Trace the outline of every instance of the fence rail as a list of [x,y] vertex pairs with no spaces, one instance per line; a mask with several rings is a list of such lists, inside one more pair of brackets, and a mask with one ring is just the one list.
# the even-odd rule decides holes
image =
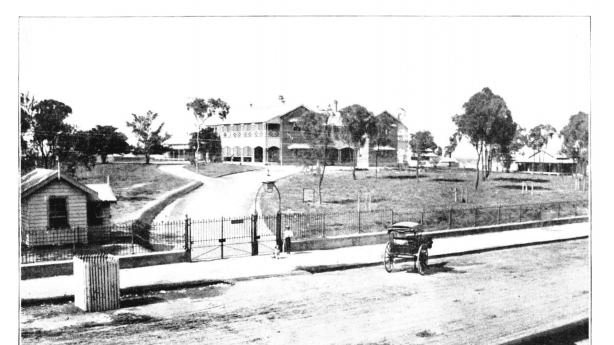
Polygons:
[[72,259],[76,255],[101,253],[121,256],[125,255],[174,250],[186,250],[186,258],[212,259],[243,255],[254,255],[260,253],[271,253],[280,242],[281,230],[289,226],[296,239],[311,239],[383,231],[386,225],[402,221],[413,221],[424,225],[425,231],[522,222],[536,220],[547,220],[588,214],[588,200],[576,200],[559,202],[478,207],[442,208],[398,211],[389,209],[383,209],[365,212],[321,213],[303,213],[195,220],[189,219],[147,224],[140,222],[125,224],[56,230],[46,229],[35,229],[21,230],[21,263],[29,263]]

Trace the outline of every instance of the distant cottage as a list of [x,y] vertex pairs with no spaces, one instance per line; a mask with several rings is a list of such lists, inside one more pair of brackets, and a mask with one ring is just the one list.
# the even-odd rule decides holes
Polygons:
[[87,243],[88,237],[88,227],[110,225],[110,204],[118,202],[109,184],[83,184],[65,175],[61,175],[59,171],[46,169],[36,169],[22,177],[21,184],[21,220],[22,242],[27,245],[57,245],[75,243]]

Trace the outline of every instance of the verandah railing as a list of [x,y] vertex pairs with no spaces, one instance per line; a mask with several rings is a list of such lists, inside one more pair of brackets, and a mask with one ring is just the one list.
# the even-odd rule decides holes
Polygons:
[[46,229],[29,229],[21,232],[21,263],[46,261],[67,260],[78,254],[105,253],[116,255],[125,255],[174,250],[185,250],[188,256],[193,246],[209,247],[240,246],[246,255],[257,253],[258,242],[275,241],[278,232],[290,225],[296,239],[322,238],[345,235],[384,231],[386,225],[402,221],[414,221],[424,225],[426,231],[554,219],[588,214],[588,200],[577,200],[547,203],[493,206],[489,207],[460,207],[397,211],[389,209],[383,209],[366,212],[314,213],[300,213],[253,217],[223,218],[199,220],[188,219],[148,224],[138,222],[125,224],[56,230]]

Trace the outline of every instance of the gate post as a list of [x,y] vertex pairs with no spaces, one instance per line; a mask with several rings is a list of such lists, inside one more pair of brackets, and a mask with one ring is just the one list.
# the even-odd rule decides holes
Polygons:
[[477,227],[478,221],[478,208],[477,206],[474,210],[474,227]]
[[254,213],[251,217],[251,229],[252,249],[252,256],[254,256],[258,255],[258,240],[260,236],[257,235],[257,227],[258,215]]
[[358,210],[358,233],[362,232],[361,231],[361,212],[362,211]]
[[184,258],[185,262],[191,262],[191,228],[191,221],[186,213],[185,217],[184,226],[184,240],[185,242],[184,247],[185,251]]
[[283,244],[282,240],[281,227],[281,211],[278,211],[277,215],[276,216],[276,240],[278,248],[281,250]]

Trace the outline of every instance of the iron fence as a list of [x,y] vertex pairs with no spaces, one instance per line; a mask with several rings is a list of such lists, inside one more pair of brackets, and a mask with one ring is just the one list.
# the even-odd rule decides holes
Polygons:
[[185,250],[187,260],[202,260],[269,253],[273,252],[276,245],[280,245],[282,230],[289,226],[296,239],[324,238],[345,235],[386,231],[384,226],[403,221],[411,221],[423,224],[426,231],[554,219],[588,214],[588,200],[577,200],[560,202],[480,207],[437,208],[430,209],[397,211],[389,209],[381,209],[372,211],[328,213],[302,213],[195,220],[187,219],[148,224],[140,222],[105,226],[78,227],[58,230],[50,229],[33,229],[21,230],[21,263],[30,263],[71,259],[75,255],[102,253],[117,256],[175,250]]

